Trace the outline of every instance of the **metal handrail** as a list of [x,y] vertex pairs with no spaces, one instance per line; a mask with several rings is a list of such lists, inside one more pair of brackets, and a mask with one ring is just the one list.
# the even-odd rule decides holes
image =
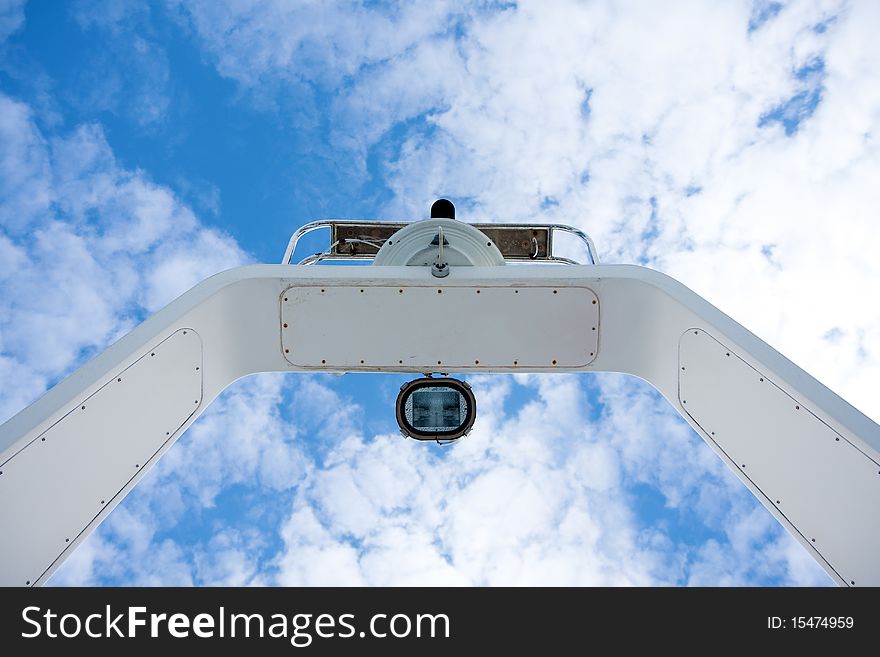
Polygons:
[[[481,226],[502,228],[509,227],[521,228],[525,226],[549,229],[548,256],[541,262],[553,262],[565,264],[583,264],[567,258],[552,255],[553,235],[555,231],[565,232],[574,235],[583,241],[586,246],[592,264],[599,264],[599,257],[593,240],[584,232],[571,226],[560,224],[471,224],[479,229]],[[322,228],[329,228],[334,225],[342,226],[349,225],[363,225],[366,221],[326,219],[322,219],[304,225],[297,229],[291,236],[280,264],[290,264],[299,240],[307,234]],[[349,257],[338,257],[330,252],[335,245],[331,245],[327,251],[310,255],[296,264],[309,265],[324,260],[349,260]],[[380,226],[398,226],[400,222],[369,221],[371,225]]]
[[554,231],[566,232],[574,235],[583,241],[586,245],[591,260],[591,264],[596,265],[600,263],[598,253],[592,238],[582,231],[571,226],[560,224],[545,224],[541,227],[546,227],[550,229],[551,244],[550,255],[548,259],[552,259],[559,262],[565,262],[569,264],[580,264],[575,261],[560,257],[552,256],[552,237]]

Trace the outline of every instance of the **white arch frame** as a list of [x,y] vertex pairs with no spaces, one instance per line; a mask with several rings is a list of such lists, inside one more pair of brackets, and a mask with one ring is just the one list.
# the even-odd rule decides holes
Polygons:
[[[98,355],[0,427],[0,585],[41,585],[123,498],[222,390],[240,377],[261,371],[528,372],[616,371],[638,376],[657,388],[739,478],[840,585],[879,585],[880,577],[880,426],[682,284],[651,269],[626,265],[459,267],[441,281],[423,267],[254,265],[226,271],[200,283]],[[346,333],[356,315],[359,333]],[[487,332],[503,326],[502,335]]]

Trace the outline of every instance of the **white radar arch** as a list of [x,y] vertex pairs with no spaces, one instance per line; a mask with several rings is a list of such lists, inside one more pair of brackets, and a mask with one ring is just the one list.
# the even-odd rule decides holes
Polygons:
[[[796,538],[839,585],[880,586],[880,426],[680,282],[643,266],[599,264],[592,241],[578,230],[561,225],[465,224],[455,221],[451,202],[440,200],[432,209],[432,219],[414,223],[326,220],[306,225],[293,234],[282,264],[240,267],[212,276],[172,302],[0,426],[0,585],[22,586],[42,585],[69,555],[92,532],[225,387],[241,377],[258,372],[399,372],[415,374],[615,371],[640,377],[656,388],[786,529]],[[450,417],[462,424],[453,437],[466,434],[474,418],[457,410],[456,381],[413,388],[444,395],[428,399],[423,409],[408,405],[405,423],[414,437],[428,437]],[[589,264],[577,264],[553,254],[554,238],[564,232],[582,239]],[[330,230],[330,247],[293,265],[300,236],[320,229]],[[359,259],[375,261],[368,268],[315,262]]]

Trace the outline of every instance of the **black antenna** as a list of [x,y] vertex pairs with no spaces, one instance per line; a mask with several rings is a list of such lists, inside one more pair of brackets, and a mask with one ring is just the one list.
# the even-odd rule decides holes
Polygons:
[[447,199],[442,198],[437,200],[432,204],[431,209],[430,216],[432,219],[437,218],[455,219],[455,207],[453,203]]

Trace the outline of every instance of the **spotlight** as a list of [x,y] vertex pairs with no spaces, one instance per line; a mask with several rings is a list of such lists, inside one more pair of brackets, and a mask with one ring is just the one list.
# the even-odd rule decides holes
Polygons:
[[402,433],[406,436],[419,440],[434,440],[438,442],[451,442],[469,433],[476,419],[476,400],[470,386],[465,382],[452,378],[431,378],[427,377],[408,382],[402,386],[396,402],[396,417]]

